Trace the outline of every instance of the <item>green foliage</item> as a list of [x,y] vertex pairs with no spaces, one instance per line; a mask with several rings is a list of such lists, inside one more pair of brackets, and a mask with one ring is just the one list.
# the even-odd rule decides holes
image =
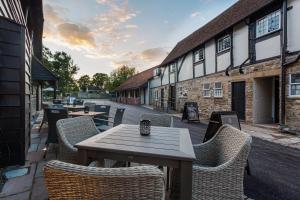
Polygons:
[[92,80],[92,85],[95,87],[99,88],[101,90],[107,89],[106,88],[109,78],[108,75],[103,73],[97,73],[93,75]]
[[66,93],[75,92],[79,90],[75,80],[74,75],[76,75],[79,69],[79,67],[75,64],[74,63],[70,55],[62,51],[53,53],[47,48],[43,46],[43,57],[42,61],[45,66],[56,75],[59,79],[58,88],[62,93],[64,96]]
[[117,69],[112,71],[110,75],[109,81],[107,85],[107,89],[111,92],[115,91],[117,87],[118,87],[125,81],[130,77],[134,75],[136,72],[135,68],[133,67],[125,66],[125,65]]
[[86,91],[89,86],[91,85],[91,81],[89,76],[88,75],[84,75],[82,76],[78,79],[78,83],[79,87],[82,91]]

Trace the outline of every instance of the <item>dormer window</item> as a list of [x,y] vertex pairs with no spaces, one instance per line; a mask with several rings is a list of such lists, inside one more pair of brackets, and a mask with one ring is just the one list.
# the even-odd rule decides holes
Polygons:
[[281,27],[281,12],[282,11],[278,10],[258,20],[257,19],[256,26],[256,38],[261,37],[268,34],[276,31],[280,29]]
[[216,52],[220,53],[227,50],[231,48],[231,39],[230,35],[226,35],[226,36],[219,39],[218,40],[217,45],[217,49],[218,51]]
[[175,72],[176,68],[175,62],[174,64],[173,62],[170,66],[170,71],[171,73]]
[[204,60],[204,48],[200,48],[202,49],[199,49],[195,51],[194,52],[193,57],[194,55],[194,63],[196,63]]

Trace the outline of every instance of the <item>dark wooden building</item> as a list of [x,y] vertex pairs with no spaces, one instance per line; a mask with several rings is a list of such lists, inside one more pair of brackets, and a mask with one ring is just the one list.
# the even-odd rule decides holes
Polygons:
[[28,1],[30,0],[2,0],[0,3],[0,166],[19,164],[24,164],[26,155],[30,142],[31,119],[35,110],[40,108],[38,106],[32,107],[32,97],[38,91],[34,89],[33,85],[39,85],[39,80],[32,77],[32,72],[37,71],[32,68],[36,67],[34,59],[42,59],[43,14],[42,0]]

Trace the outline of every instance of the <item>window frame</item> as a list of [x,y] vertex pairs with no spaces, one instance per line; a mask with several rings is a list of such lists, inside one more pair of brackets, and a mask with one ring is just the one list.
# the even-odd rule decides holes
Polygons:
[[289,96],[292,97],[300,97],[300,95],[293,95],[292,92],[292,87],[290,86],[295,85],[300,85],[300,83],[292,83],[292,75],[298,75],[296,74],[300,75],[300,73],[292,73],[290,74],[289,75]]
[[[274,11],[256,20],[255,25],[255,36],[256,36],[255,38],[257,39],[273,33],[281,30],[282,25],[282,21],[281,16],[282,16],[281,11],[281,9]],[[279,13],[279,25],[278,29],[270,31],[269,33],[268,29],[269,31],[269,18],[274,14],[276,14]],[[267,30],[268,32],[261,35],[258,35],[258,25],[260,21],[264,20],[265,18],[266,20],[267,26]]]
[[[211,91],[210,93],[211,89],[211,84],[209,83],[203,83],[202,90],[203,90],[202,95],[202,96],[206,98],[211,97]],[[205,88],[205,84],[206,85],[210,86],[207,88]],[[207,92],[208,90],[208,95],[204,95],[207,94],[204,92]]]
[[[169,67],[170,67],[170,73],[174,73],[176,70],[176,63],[174,62],[175,63],[171,63]],[[173,68],[174,66],[174,70]]]
[[[222,98],[223,96],[223,86],[222,82],[215,82],[214,85],[214,97],[217,98]],[[221,87],[220,88],[216,88],[216,84],[219,83],[221,84]],[[218,91],[216,90],[221,91],[220,94],[221,95],[216,95],[216,91]]]
[[[193,52],[193,63],[195,64],[196,63],[203,62],[205,59],[205,48],[203,47],[198,49],[194,51]],[[199,60],[196,60],[196,52],[198,52],[197,56],[198,54],[199,56]],[[200,52],[202,52],[202,59],[200,59]]]
[[[231,49],[232,47],[232,41],[231,34],[228,34],[222,37],[217,40],[217,46],[216,49],[217,47],[217,52],[218,54],[226,51]],[[228,47],[224,49],[220,50],[219,45],[219,44],[222,39],[222,43],[226,38],[229,38],[230,42],[230,47]]]

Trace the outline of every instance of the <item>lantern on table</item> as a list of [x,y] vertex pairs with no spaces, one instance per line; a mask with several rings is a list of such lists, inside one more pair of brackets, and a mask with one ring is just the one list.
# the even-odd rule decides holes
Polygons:
[[151,129],[151,121],[149,120],[141,120],[140,123],[140,133],[142,136],[146,136],[150,135]]

